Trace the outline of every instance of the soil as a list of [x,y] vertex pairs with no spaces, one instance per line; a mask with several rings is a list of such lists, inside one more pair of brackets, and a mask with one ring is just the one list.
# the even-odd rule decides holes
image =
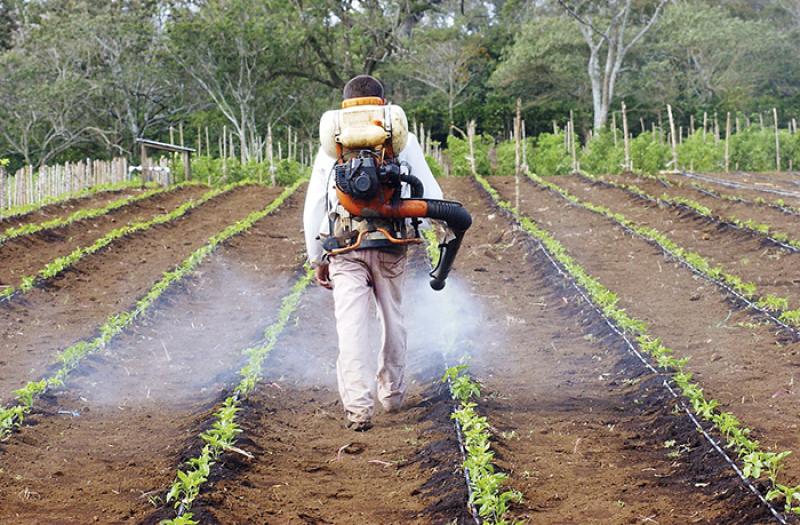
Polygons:
[[264,381],[247,403],[244,448],[255,455],[254,461],[229,456],[225,459],[221,475],[216,476],[207,496],[192,509],[202,522],[231,525],[257,523],[305,524],[413,524],[448,523],[465,513],[465,485],[458,472],[459,455],[451,420],[449,395],[435,383],[445,368],[442,362],[422,353],[433,350],[419,346],[410,347],[412,380],[406,410],[390,415],[377,408],[373,430],[359,434],[344,428],[344,416],[335,383],[337,343],[331,293],[316,286],[307,292],[296,324],[284,334],[266,365]]
[[[57,523],[71,524],[136,522],[153,511],[149,496],[159,497],[175,476],[175,469],[216,406],[238,380],[237,372],[243,361],[241,350],[256,343],[277,314],[282,296],[288,292],[303,258],[304,247],[298,223],[302,212],[297,196],[275,213],[259,222],[247,233],[231,240],[202,264],[195,277],[167,292],[155,307],[155,312],[118,337],[109,348],[85,361],[63,390],[47,398],[26,426],[1,447],[0,522],[12,524]],[[246,202],[234,195],[235,205],[243,212],[256,203],[262,204],[266,193],[249,188],[239,194],[255,196]],[[206,234],[214,230],[205,222]],[[164,269],[155,261],[149,262],[158,269]],[[229,214],[216,209],[221,218]]]
[[473,296],[482,297],[484,316],[481,335],[471,349],[476,357],[473,369],[483,383],[484,393],[479,405],[495,427],[500,468],[510,473],[510,485],[524,493],[524,504],[514,508],[513,518],[536,524],[592,524],[656,522],[662,524],[710,523],[768,523],[762,507],[740,486],[732,471],[712,452],[686,417],[672,415],[672,400],[656,377],[626,351],[623,342],[554,270],[545,255],[503,217],[486,206],[486,197],[467,179],[447,179],[445,190],[472,210],[476,221],[469,233],[459,263],[460,274],[468,280]]
[[21,236],[0,245],[0,288],[4,285],[18,286],[23,276],[33,275],[56,258],[67,255],[77,248],[88,246],[111,231],[131,223],[146,220],[163,213],[171,211],[187,201],[198,197],[208,190],[202,187],[186,187],[157,195],[117,209],[107,214],[88,220],[78,221],[65,227],[44,230],[31,235]]
[[[800,343],[788,340],[762,319],[733,305],[718,287],[695,276],[691,271],[664,257],[661,251],[643,240],[632,237],[606,218],[569,204],[558,195],[527,182],[521,188],[521,209],[552,233],[565,247],[574,259],[620,298],[620,305],[633,316],[647,322],[651,334],[658,337],[679,356],[691,357],[689,368],[709,397],[719,401],[723,410],[731,411],[750,427],[764,446],[787,450],[799,450],[797,399],[794,386]],[[786,459],[785,480],[795,483],[800,479],[800,462],[795,454]],[[490,181],[507,200],[515,194],[513,178],[496,177]]]
[[[592,183],[581,177],[556,177],[552,181],[580,198],[605,207],[638,223],[659,230],[680,246],[697,253],[745,280],[757,284],[760,295],[771,294],[790,299],[790,304],[800,308],[800,253],[787,251],[759,236],[713,222],[684,209],[658,206],[625,191],[599,183]],[[778,229],[800,231],[800,217],[794,217],[777,212],[776,216],[765,213],[763,209],[751,208],[751,216],[764,223],[768,218]],[[702,202],[710,206],[715,203]]]
[[105,320],[112,314],[130,309],[166,271],[185,259],[190,253],[206,243],[209,237],[253,211],[263,208],[279,194],[280,188],[240,187],[209,201],[177,220],[119,240],[100,252],[83,258],[69,270],[54,279],[16,299],[0,304],[0,402],[8,402],[13,390],[43,375],[54,363],[56,353],[79,340],[92,336]]
[[[388,414],[378,408],[373,429],[361,434],[346,430],[335,381],[337,345],[331,293],[314,285],[307,290],[297,312],[265,364],[264,377],[238,416],[244,431],[236,445],[255,458],[229,452],[222,457],[192,511],[202,524],[470,524],[460,456],[450,416],[452,404],[439,379],[444,368],[470,353],[472,372],[483,385],[478,407],[491,421],[498,466],[510,475],[509,484],[523,493],[523,503],[511,505],[511,518],[542,525],[633,523],[762,525],[768,523],[766,512],[683,416],[672,414],[672,401],[656,377],[626,351],[624,343],[577,294],[530,239],[515,228],[470,179],[442,179],[446,196],[463,201],[475,218],[444,293],[429,289],[421,250],[415,251],[407,280],[406,316],[409,329],[409,397],[404,411]],[[173,514],[161,499],[182,463],[199,452],[197,434],[207,427],[217,404],[230,392],[245,348],[271,323],[303,260],[300,195],[277,212],[218,250],[193,278],[167,291],[151,313],[115,339],[108,349],[85,360],[65,388],[45,398],[23,428],[0,448],[0,523],[154,523]],[[632,314],[655,319],[651,328],[681,352],[691,353],[701,383],[748,421],[760,410],[772,416],[776,426],[758,425],[759,435],[791,442],[796,433],[778,426],[792,424],[789,395],[765,401],[763,355],[770,351],[772,365],[781,363],[777,336],[762,325],[743,332],[735,322],[752,318],[731,310],[724,297],[659,255],[652,247],[526,183],[522,195],[522,207],[553,231],[583,265],[617,292]],[[21,332],[5,331],[3,358],[36,367],[39,361],[24,357],[49,340],[59,340],[59,348],[138,296],[135,291],[181,258],[163,249],[197,241],[269,200],[266,190],[250,188],[202,206],[177,223],[125,241],[47,288],[30,293],[23,313],[51,320]],[[86,316],[70,317],[68,303],[87,304],[89,297],[101,298]],[[493,178],[505,194],[513,191],[513,179]],[[693,302],[681,302],[687,287],[701,295]],[[7,381],[26,375],[19,363]],[[102,285],[110,290],[107,299],[97,291]],[[741,392],[754,396],[737,404]]]
[[104,191],[95,193],[82,198],[72,199],[59,203],[48,205],[27,213],[10,217],[0,218],[0,231],[4,231],[9,228],[60,218],[64,218],[83,208],[92,208],[103,207],[111,202],[125,197],[142,193],[147,190],[136,188],[129,188],[116,191]]
[[[672,196],[679,196],[691,199],[711,209],[714,215],[723,218],[734,217],[743,221],[751,220],[760,224],[768,224],[773,231],[783,233],[795,240],[800,240],[800,215],[794,215],[785,213],[780,210],[766,206],[730,201],[711,196],[688,186],[683,187],[676,185],[668,187],[657,181],[644,179],[630,179],[626,176],[622,181],[633,183],[651,195],[658,196],[665,194]],[[763,235],[751,234],[756,239],[763,239]],[[612,177],[609,179],[618,181],[621,179]],[[575,176],[570,176],[569,180],[575,180]],[[582,181],[587,182],[583,178],[577,177]]]
[[[753,199],[761,198],[770,201],[782,199],[788,204],[794,206],[800,206],[800,187],[785,182],[779,182],[775,178],[763,179],[760,175],[738,174],[705,174],[699,174],[710,180],[697,180],[679,175],[667,175],[668,180],[687,182],[696,182],[702,185],[707,186],[718,192]],[[737,188],[731,188],[724,183],[733,182],[743,187]],[[790,195],[772,193],[773,189]]]

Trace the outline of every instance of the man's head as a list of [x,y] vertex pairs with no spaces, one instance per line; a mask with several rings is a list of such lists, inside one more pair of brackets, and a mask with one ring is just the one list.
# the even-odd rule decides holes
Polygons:
[[359,75],[348,81],[343,90],[343,99],[348,99],[366,97],[375,97],[384,98],[384,88],[380,81],[369,75]]

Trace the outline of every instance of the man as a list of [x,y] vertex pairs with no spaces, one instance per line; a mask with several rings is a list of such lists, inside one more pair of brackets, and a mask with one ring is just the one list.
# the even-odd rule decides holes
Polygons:
[[[331,172],[337,161],[321,149],[316,156],[305,204],[304,226],[308,257],[315,269],[317,283],[333,291],[339,346],[337,365],[338,388],[346,414],[346,427],[355,431],[369,431],[374,408],[373,391],[376,382],[378,398],[385,411],[396,411],[402,407],[406,390],[405,369],[407,342],[402,306],[406,259],[406,247],[369,247],[333,256],[324,253],[320,236],[332,235],[331,228],[341,218],[326,210],[337,210],[337,197]],[[408,163],[412,173],[424,184],[424,198],[442,199],[442,193],[427,164],[417,138],[409,133],[408,142],[398,159]],[[368,75],[361,75],[350,80],[344,88],[344,100],[372,97],[384,99],[384,88],[378,80]],[[377,368],[373,365],[374,353],[370,347],[371,303],[375,300],[383,334],[382,345],[377,357]]]

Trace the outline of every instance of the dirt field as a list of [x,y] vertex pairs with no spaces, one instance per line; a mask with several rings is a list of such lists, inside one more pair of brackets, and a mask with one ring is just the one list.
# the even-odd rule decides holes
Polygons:
[[[659,376],[645,367],[532,240],[469,178],[442,179],[446,196],[463,202],[475,217],[445,292],[429,290],[422,250],[413,252],[406,282],[410,390],[406,410],[393,414],[377,413],[373,430],[357,434],[345,429],[335,378],[337,343],[330,291],[310,286],[264,366],[263,377],[238,416],[243,430],[237,448],[220,457],[191,511],[203,524],[472,524],[456,434],[450,416],[454,404],[439,379],[446,368],[468,354],[471,372],[483,387],[477,409],[490,420],[497,467],[509,475],[508,485],[522,493],[522,503],[512,505],[508,518],[534,524],[762,524],[777,523],[677,407]],[[304,258],[301,191],[246,233],[224,244],[188,279],[173,286],[144,317],[79,366],[65,386],[40,400],[24,426],[0,444],[0,524],[156,523],[175,514],[163,498],[178,469],[203,446],[197,437],[238,379],[244,349],[258,342],[300,272]],[[681,356],[691,356],[690,367],[704,389],[751,427],[763,445],[798,451],[797,414],[794,380],[799,343],[734,302],[724,291],[664,257],[658,248],[629,235],[607,219],[569,204],[555,193],[522,182],[521,210],[551,232],[586,270],[620,296],[620,304]],[[161,275],[228,225],[271,202],[280,190],[247,186],[217,197],[172,223],[118,241],[46,285],[0,305],[0,399],[8,403],[15,388],[52,370],[55,352],[94,333],[107,316],[129,309]],[[573,177],[553,180],[577,195],[668,233],[673,239],[772,291],[798,299],[796,258],[758,240]],[[0,251],[25,274],[64,251],[90,242],[111,227],[104,223],[69,234],[24,237]],[[197,195],[196,190],[184,190],[141,202],[114,219],[119,222],[160,214]],[[490,183],[513,202],[514,179],[494,177]],[[783,475],[794,484],[800,480],[800,458],[789,457]],[[36,246],[37,259],[14,256],[24,246]],[[762,216],[776,226],[794,227],[778,215]],[[89,198],[69,206],[98,204]]]

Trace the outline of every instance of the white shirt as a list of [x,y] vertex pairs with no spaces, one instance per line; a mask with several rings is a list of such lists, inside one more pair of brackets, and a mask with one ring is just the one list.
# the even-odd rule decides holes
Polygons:
[[[328,209],[335,210],[338,203],[335,188],[335,181],[331,173],[336,161],[320,149],[315,159],[306,197],[304,211],[304,230],[308,259],[312,264],[321,262],[323,251],[321,242],[318,238],[320,234],[330,234],[329,227],[329,219],[326,215],[326,197],[328,201]],[[411,169],[411,174],[420,179],[424,186],[424,192],[423,197],[429,199],[442,199],[443,195],[441,188],[433,176],[425,158],[417,138],[414,134],[409,133],[406,148],[399,154],[399,160],[407,162]],[[406,184],[403,197],[408,197],[410,190]]]

